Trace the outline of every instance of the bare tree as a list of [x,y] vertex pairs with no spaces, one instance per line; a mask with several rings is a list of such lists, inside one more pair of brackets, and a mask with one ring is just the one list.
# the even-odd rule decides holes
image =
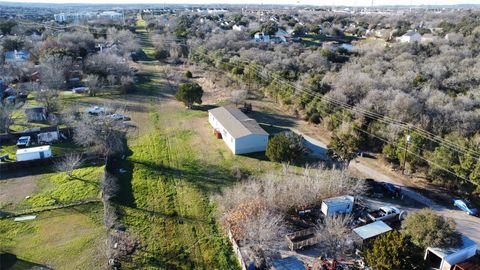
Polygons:
[[46,108],[47,112],[50,113],[57,111],[59,108],[60,99],[59,92],[58,90],[48,88],[50,89],[41,89],[36,91],[35,99]]
[[316,231],[320,238],[320,242],[328,256],[335,258],[344,255],[344,252],[350,247],[349,244],[351,229],[350,227],[352,220],[351,216],[347,215],[334,215],[332,216],[327,216],[323,221],[319,221],[316,227]]
[[121,87],[122,85],[122,90],[124,94],[129,93],[132,89],[134,84],[134,80],[132,76],[122,76],[120,79]]
[[13,114],[14,106],[10,104],[8,104],[0,103],[0,132],[3,133],[7,132],[10,130],[10,126],[14,123],[14,119]]
[[97,92],[102,88],[103,84],[103,82],[99,76],[94,74],[89,74],[86,78],[85,83],[89,90],[89,95],[92,96],[96,96]]
[[55,163],[55,167],[56,171],[61,172],[66,172],[69,179],[73,179],[74,178],[73,171],[78,168],[83,164],[82,155],[79,153],[71,153],[66,155],[63,159]]
[[79,145],[86,147],[88,147],[95,152],[105,157],[105,161],[111,155],[121,152],[124,147],[124,135],[127,130],[127,126],[113,118],[109,115],[105,114],[101,114],[94,116],[87,114],[82,114],[79,118],[75,120],[74,141]]
[[231,101],[237,106],[241,103],[245,101],[247,99],[248,91],[246,90],[233,90],[231,94]]
[[65,77],[67,70],[71,69],[73,61],[70,57],[65,57],[57,55],[48,55],[41,59],[41,69],[40,78],[42,86],[46,88],[56,89],[60,89],[65,87]]

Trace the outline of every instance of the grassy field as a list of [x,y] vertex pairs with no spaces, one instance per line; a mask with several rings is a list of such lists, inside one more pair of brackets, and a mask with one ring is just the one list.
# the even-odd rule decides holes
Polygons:
[[[104,269],[106,260],[104,248],[106,233],[103,224],[103,208],[101,202],[94,202],[85,205],[51,211],[36,213],[37,219],[29,221],[16,222],[11,218],[0,219],[0,252],[6,252],[14,254],[24,261],[35,264],[43,265],[57,269]],[[68,179],[65,173],[55,173],[45,174],[35,181],[36,187],[32,188],[30,198],[14,202],[6,200],[0,202],[0,211],[11,212],[42,209],[60,204],[65,204],[90,199],[99,199],[100,193],[99,183],[102,178],[103,166],[99,167],[88,167],[75,170],[73,179]],[[0,188],[9,188],[1,192],[15,193],[15,186],[0,183]]]
[[46,212],[38,214],[35,220],[19,222],[12,221],[14,219],[0,219],[0,252],[6,252],[14,254],[19,258],[30,263],[51,267],[53,269],[102,269],[106,268],[106,258],[104,249],[106,233],[104,229],[102,220],[103,210],[101,203],[95,203],[76,207]]

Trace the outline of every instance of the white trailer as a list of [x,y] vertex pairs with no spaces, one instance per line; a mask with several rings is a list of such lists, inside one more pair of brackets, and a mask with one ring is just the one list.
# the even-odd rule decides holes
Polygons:
[[354,204],[354,196],[350,196],[346,195],[348,196],[333,197],[333,198],[326,199],[322,201],[321,209],[322,213],[326,216],[331,216],[335,214],[347,214],[352,212]]
[[19,149],[16,152],[16,160],[19,161],[24,161],[40,159],[47,158],[52,156],[52,153],[50,145],[46,145],[46,146],[35,147],[31,148]]

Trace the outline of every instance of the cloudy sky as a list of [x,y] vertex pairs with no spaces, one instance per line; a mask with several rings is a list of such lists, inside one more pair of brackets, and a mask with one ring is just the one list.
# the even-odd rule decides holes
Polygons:
[[[117,4],[128,3],[151,3],[164,4],[162,3],[171,4],[205,4],[218,3],[241,4],[290,4],[313,5],[327,5],[366,6],[371,5],[372,0],[96,0],[98,1],[92,0],[5,0],[9,2],[25,2],[48,3],[94,3],[98,4],[107,3]],[[375,5],[396,5],[400,4],[407,5],[413,4],[414,5],[436,5],[434,4],[442,5],[465,4],[480,4],[480,0],[373,0],[374,6]]]

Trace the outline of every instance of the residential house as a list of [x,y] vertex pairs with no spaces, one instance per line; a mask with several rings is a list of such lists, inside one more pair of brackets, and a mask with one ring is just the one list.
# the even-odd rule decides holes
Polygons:
[[245,31],[246,27],[242,25],[238,25],[237,24],[233,25],[232,29],[233,31],[237,31],[241,32]]
[[9,63],[16,62],[24,62],[28,60],[30,55],[28,51],[19,51],[15,50],[13,51],[9,51],[5,53],[5,61]]
[[266,34],[262,32],[258,32],[254,34],[254,41],[259,42],[266,42],[266,43],[270,42],[270,35]]
[[401,36],[400,41],[400,42],[405,43],[420,42],[422,38],[422,35],[419,33],[415,31],[410,31],[405,34]]
[[462,244],[458,247],[447,247],[443,248],[427,247],[425,254],[425,259],[428,263],[431,268],[442,270],[449,270],[453,268],[456,264],[467,260],[472,257],[476,255],[477,245],[474,241],[467,237],[462,234]]
[[255,120],[250,118],[238,109],[236,108],[220,107],[208,111],[209,113],[209,122],[214,129],[214,131],[218,136],[222,138],[229,148],[234,154],[245,154],[255,152],[261,152],[266,150],[268,142],[269,134],[264,130],[260,126]]

